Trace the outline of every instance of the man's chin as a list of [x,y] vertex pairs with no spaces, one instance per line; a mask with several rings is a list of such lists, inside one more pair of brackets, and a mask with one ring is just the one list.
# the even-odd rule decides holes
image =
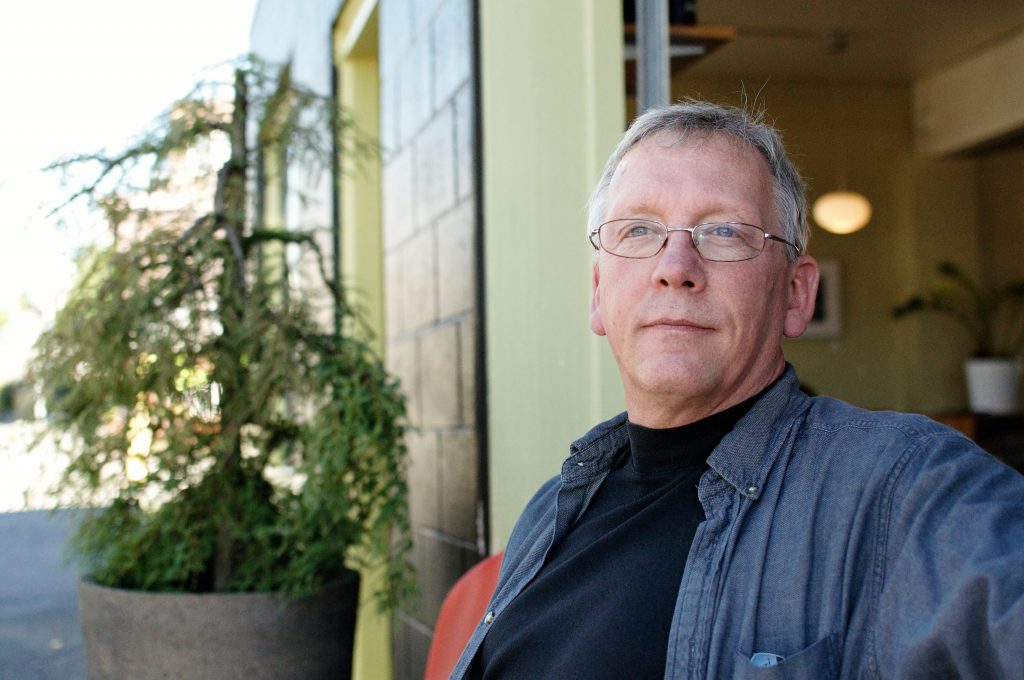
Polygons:
[[676,365],[647,371],[647,375],[640,376],[639,384],[642,391],[654,398],[661,398],[671,402],[701,399],[714,392],[716,385],[721,384],[721,377],[709,364],[692,363],[688,361],[686,365]]

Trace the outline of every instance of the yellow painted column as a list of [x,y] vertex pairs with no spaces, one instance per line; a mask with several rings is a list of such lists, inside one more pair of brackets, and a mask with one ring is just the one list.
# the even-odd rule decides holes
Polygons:
[[592,250],[586,238],[586,201],[604,162],[624,129],[625,99],[621,3],[611,0],[480,0],[480,20],[484,229],[491,548],[501,550],[521,509],[543,480],[558,472],[569,442],[600,420],[623,409],[619,378],[603,338],[592,336],[588,324]]
[[[334,62],[337,69],[339,106],[357,129],[342,134],[338,176],[341,266],[342,278],[350,302],[361,310],[374,336],[372,346],[381,355],[384,349],[383,260],[380,197],[380,160],[376,151],[369,156],[351,153],[357,137],[376,141],[379,137],[379,90],[377,48],[377,0],[348,0],[333,28]],[[391,649],[390,615],[378,613],[371,594],[381,583],[382,573],[362,571],[353,663],[353,680],[386,680],[393,676]]]

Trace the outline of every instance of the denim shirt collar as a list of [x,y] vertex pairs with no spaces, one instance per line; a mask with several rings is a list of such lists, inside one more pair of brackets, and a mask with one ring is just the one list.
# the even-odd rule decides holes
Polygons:
[[[752,499],[759,497],[768,474],[791,428],[776,428],[779,422],[792,424],[796,413],[805,408],[809,398],[800,391],[795,369],[788,362],[783,373],[777,381],[724,438],[708,458],[708,463],[715,472],[744,495]],[[627,414],[624,412],[598,425],[570,445],[570,456],[562,466],[562,482],[566,484],[588,480],[608,472],[628,443]]]
[[795,369],[787,363],[784,372],[776,382],[724,438],[708,458],[709,465],[725,480],[746,497],[756,500],[760,495],[769,473],[798,419],[797,415],[809,406],[809,399],[800,389]]
[[571,444],[569,457],[562,466],[562,483],[567,484],[590,479],[595,476],[607,473],[612,467],[618,456],[628,444],[627,413],[623,412],[594,427],[585,435]]

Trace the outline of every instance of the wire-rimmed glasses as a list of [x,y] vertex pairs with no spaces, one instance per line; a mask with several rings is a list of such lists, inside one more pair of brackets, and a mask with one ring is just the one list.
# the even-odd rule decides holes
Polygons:
[[704,260],[719,262],[736,262],[756,258],[764,249],[765,243],[770,240],[777,241],[791,247],[798,255],[800,251],[796,245],[780,237],[775,236],[754,225],[737,222],[724,222],[704,223],[689,227],[669,227],[655,220],[626,218],[608,221],[589,233],[589,240],[595,249],[600,248],[616,256],[628,258],[649,258],[661,251],[672,231],[688,231],[694,246]]

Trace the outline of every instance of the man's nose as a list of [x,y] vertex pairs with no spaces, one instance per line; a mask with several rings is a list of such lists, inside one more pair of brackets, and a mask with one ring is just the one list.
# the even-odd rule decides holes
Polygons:
[[666,242],[661,251],[657,256],[657,262],[652,274],[655,285],[673,288],[691,288],[703,287],[704,281],[704,262],[696,248],[690,232],[680,230],[670,232]]

